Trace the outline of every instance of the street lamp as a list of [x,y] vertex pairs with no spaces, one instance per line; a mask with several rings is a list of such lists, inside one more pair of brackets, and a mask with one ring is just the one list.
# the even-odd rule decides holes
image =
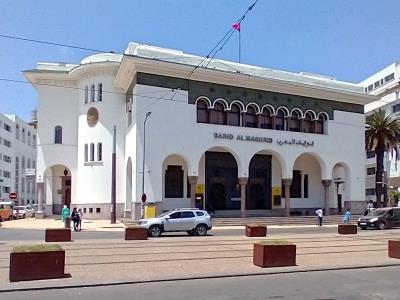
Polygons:
[[144,122],[144,126],[143,135],[144,133],[143,140],[143,155],[142,174],[142,191],[141,214],[141,218],[144,218],[144,203],[146,199],[146,196],[144,192],[144,188],[145,184],[144,183],[145,165],[146,144],[146,123],[148,118],[151,114],[151,112],[147,112],[145,118]]

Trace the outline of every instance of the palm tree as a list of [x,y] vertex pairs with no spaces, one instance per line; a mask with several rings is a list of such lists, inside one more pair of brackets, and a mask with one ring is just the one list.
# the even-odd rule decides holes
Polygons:
[[[386,192],[383,188],[383,179],[384,170],[383,161],[385,152],[391,153],[397,161],[399,154],[400,121],[394,114],[386,114],[385,110],[380,109],[371,115],[366,117],[365,146],[366,151],[375,151],[377,168],[376,173],[376,196],[377,206],[380,207],[382,203],[381,198],[382,192]],[[387,197],[385,197],[383,205],[387,206]]]

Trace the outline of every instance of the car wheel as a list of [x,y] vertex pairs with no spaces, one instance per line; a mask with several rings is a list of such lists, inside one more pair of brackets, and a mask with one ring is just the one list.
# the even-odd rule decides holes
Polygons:
[[162,231],[160,226],[158,225],[152,225],[149,229],[149,235],[152,237],[158,237],[160,236]]
[[204,236],[207,235],[207,226],[203,224],[200,224],[196,227],[195,232],[196,230],[196,235],[200,236]]
[[368,228],[366,227],[362,226],[364,227],[359,227],[363,230],[366,230]]
[[194,229],[186,232],[191,236],[194,236],[196,234],[196,230]]
[[22,217],[24,220],[26,216],[24,213]]
[[34,218],[35,218],[35,214],[33,213],[31,217]]
[[378,229],[382,230],[385,229],[386,229],[386,224],[382,222],[381,221],[378,225]]

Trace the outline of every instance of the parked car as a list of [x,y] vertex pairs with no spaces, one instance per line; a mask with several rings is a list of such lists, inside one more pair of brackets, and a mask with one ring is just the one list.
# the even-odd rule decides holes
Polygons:
[[358,226],[362,229],[372,228],[383,229],[394,227],[400,227],[400,207],[388,207],[386,208],[378,208],[369,212],[366,216],[364,216],[358,220]]
[[13,210],[13,213],[14,219],[30,217],[35,217],[35,213],[33,208],[31,205],[28,205],[24,206],[15,206]]
[[210,215],[206,211],[198,209],[184,208],[179,209],[175,209],[164,213],[154,218],[147,219],[143,219],[139,220],[138,224],[139,226],[147,228],[149,232],[149,236],[156,237],[160,236],[164,232],[186,232],[190,235],[194,235],[203,236],[207,235],[207,231],[212,228],[212,223]]
[[14,202],[0,202],[0,222],[6,220],[12,220],[13,218],[13,210]]

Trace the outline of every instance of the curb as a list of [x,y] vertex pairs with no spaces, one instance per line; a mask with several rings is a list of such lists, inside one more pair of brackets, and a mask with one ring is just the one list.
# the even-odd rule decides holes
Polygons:
[[272,272],[256,273],[234,274],[228,274],[205,276],[181,277],[166,279],[141,280],[125,281],[105,283],[81,284],[77,284],[54,286],[33,287],[29,288],[20,288],[0,289],[0,293],[20,292],[27,291],[59,290],[62,289],[85,288],[103,287],[107,286],[130,285],[136,284],[157,283],[165,282],[182,281],[213,279],[227,278],[256,276],[277,275],[281,274],[302,273],[345,270],[356,270],[365,269],[380,268],[400,266],[400,262],[395,264],[371,265],[365,266],[343,267],[321,268],[310,269],[296,270],[292,270]]
[[[126,227],[100,227],[96,228],[84,229],[85,232],[111,232],[124,231],[122,230]],[[318,226],[316,225],[309,225],[305,224],[307,225],[267,225],[268,228],[277,229],[303,228],[318,228]],[[216,226],[211,229],[213,230],[244,230],[245,225],[228,225],[224,226]],[[48,227],[44,228],[21,227],[6,227],[2,226],[3,229],[20,230],[25,230],[42,231],[46,229]],[[330,228],[336,227],[339,225],[337,224],[326,224],[328,225],[324,225],[321,227]]]

